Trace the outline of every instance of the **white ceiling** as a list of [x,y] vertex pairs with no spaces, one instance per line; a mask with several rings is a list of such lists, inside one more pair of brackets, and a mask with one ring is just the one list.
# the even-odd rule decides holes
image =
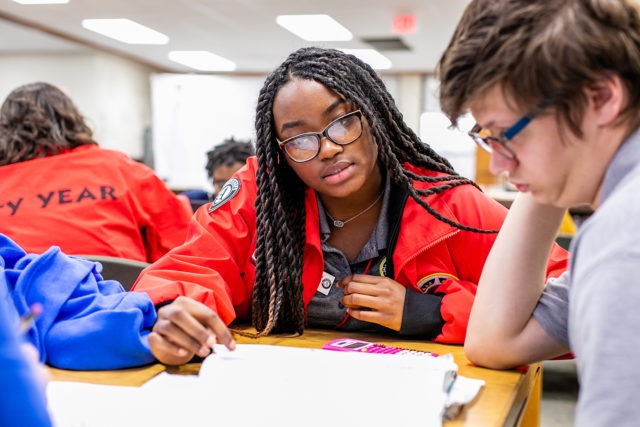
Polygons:
[[[208,50],[236,62],[238,73],[267,73],[284,60],[289,53],[300,47],[318,43],[305,42],[276,24],[276,15],[327,13],[355,34],[352,41],[320,44],[327,47],[348,48],[369,48],[364,39],[399,38],[410,50],[380,50],[394,63],[390,73],[407,72],[431,72],[447,43],[468,0],[208,0],[74,0],[62,5],[22,5],[9,0],[0,1],[0,23],[0,52],[46,52],[80,50],[90,47],[116,53],[150,65],[161,71],[174,72],[195,72],[188,68],[168,60],[167,55],[170,50]],[[87,18],[128,18],[168,35],[171,41],[168,45],[154,46],[130,45],[113,40],[87,30],[81,26],[81,20]],[[397,35],[392,32],[392,21],[395,14],[414,13],[418,29],[413,34]]]

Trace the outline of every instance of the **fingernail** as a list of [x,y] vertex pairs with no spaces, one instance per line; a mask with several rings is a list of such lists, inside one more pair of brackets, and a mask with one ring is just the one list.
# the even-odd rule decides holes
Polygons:
[[178,355],[181,356],[185,356],[187,355],[187,351],[185,349],[181,348],[179,348],[177,352]]

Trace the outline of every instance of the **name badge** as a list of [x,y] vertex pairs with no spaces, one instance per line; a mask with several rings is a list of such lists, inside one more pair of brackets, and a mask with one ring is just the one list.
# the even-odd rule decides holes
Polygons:
[[327,295],[329,294],[332,287],[335,281],[335,277],[330,274],[326,272],[323,272],[323,274],[317,290],[319,292],[326,296]]

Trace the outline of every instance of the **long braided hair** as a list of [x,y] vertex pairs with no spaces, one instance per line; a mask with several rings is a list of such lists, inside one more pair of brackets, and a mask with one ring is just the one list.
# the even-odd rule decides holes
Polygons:
[[[256,274],[252,304],[252,317],[259,336],[274,332],[287,332],[302,333],[304,328],[304,306],[302,296],[302,272],[305,237],[305,186],[289,166],[277,144],[273,116],[273,103],[278,90],[291,79],[305,79],[317,81],[341,96],[361,110],[368,122],[379,151],[379,160],[395,184],[408,189],[410,196],[435,218],[461,230],[492,234],[496,230],[480,230],[460,224],[439,214],[424,201],[422,197],[439,193],[460,185],[476,185],[470,180],[458,175],[449,162],[420,140],[406,124],[393,99],[374,70],[356,57],[337,50],[311,47],[300,49],[293,53],[274,71],[268,76],[260,92],[256,112],[257,199],[255,204],[257,217]],[[442,178],[419,176],[403,167],[404,162],[447,174]],[[425,190],[414,189],[412,180],[442,184]]]

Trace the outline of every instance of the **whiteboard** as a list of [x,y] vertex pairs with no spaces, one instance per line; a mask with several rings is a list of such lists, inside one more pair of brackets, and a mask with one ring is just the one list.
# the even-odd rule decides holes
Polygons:
[[156,74],[151,77],[151,82],[154,167],[158,175],[173,189],[198,189],[213,190],[205,169],[207,161],[206,152],[229,137],[255,140],[254,118],[258,95],[266,76],[211,76],[180,74]]

